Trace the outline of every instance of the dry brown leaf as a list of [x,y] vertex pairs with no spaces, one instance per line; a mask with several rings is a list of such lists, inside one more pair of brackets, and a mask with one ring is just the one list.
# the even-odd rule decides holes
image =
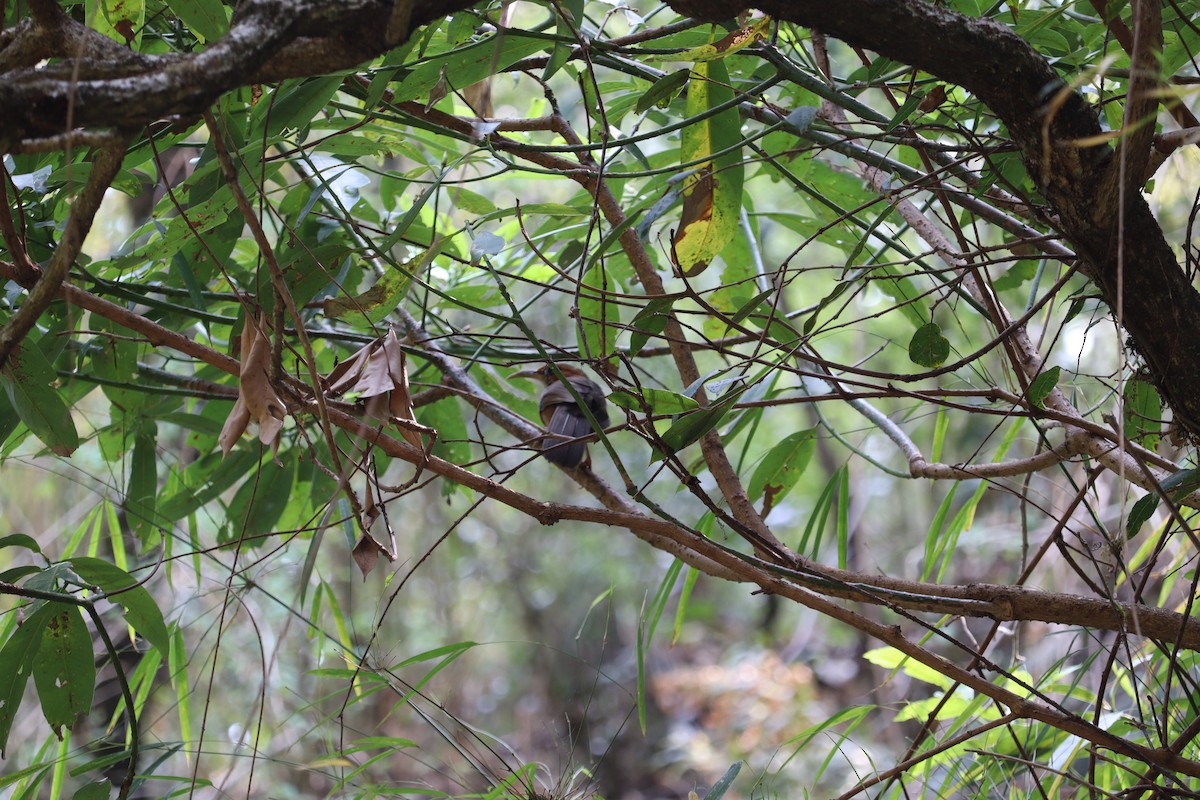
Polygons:
[[[396,419],[415,423],[406,367],[406,357],[393,329],[383,336],[366,345],[332,370],[326,378],[330,394],[335,397],[352,394],[365,401],[365,411],[371,417],[385,421]],[[406,440],[418,448],[423,447],[420,433],[400,423],[399,430]]]
[[270,355],[270,343],[267,338],[259,335],[257,326],[252,320],[247,320],[241,335],[241,361],[238,398],[219,436],[219,441],[223,454],[227,455],[247,428],[249,421],[257,422],[259,439],[263,444],[271,446],[274,453],[278,450],[280,432],[283,426],[285,406],[272,387],[267,372]]
[[364,534],[355,545],[352,552],[352,556],[356,564],[362,572],[364,578],[373,570],[380,554],[388,555],[383,547],[368,534]]

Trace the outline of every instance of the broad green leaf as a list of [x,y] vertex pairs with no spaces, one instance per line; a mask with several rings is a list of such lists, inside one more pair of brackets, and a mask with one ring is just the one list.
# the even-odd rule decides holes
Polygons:
[[0,381],[3,385],[9,401],[19,417],[40,440],[55,453],[62,456],[69,456],[79,446],[79,438],[68,408],[58,392],[49,385],[54,379],[54,371],[37,345],[28,341],[13,351],[0,374]]
[[443,70],[447,69],[447,81],[452,89],[462,89],[506,69],[516,62],[549,47],[548,41],[520,35],[510,29],[501,36],[495,36],[459,47],[430,59],[415,67],[394,90],[394,102],[398,103],[428,97],[443,75]]
[[698,409],[699,405],[693,398],[673,392],[651,388],[641,388],[640,394],[628,389],[621,388],[607,396],[611,402],[621,407],[640,412],[646,406],[650,407],[650,412],[655,415],[667,415],[684,413]]
[[602,263],[597,262],[587,273],[580,287],[578,302],[579,311],[578,318],[581,333],[580,348],[587,359],[609,359],[616,351],[616,337],[620,330],[620,306],[610,300],[610,295],[620,290]]
[[239,489],[229,506],[228,515],[229,527],[222,531],[219,540],[224,543],[243,536],[252,546],[266,544],[266,535],[272,532],[289,502],[296,472],[296,457],[293,451],[281,455],[278,463],[267,460],[261,464],[258,470],[250,475]]
[[1057,366],[1052,366],[1038,374],[1030,383],[1028,390],[1028,400],[1035,407],[1042,408],[1046,397],[1057,387],[1061,368]]
[[170,642],[167,628],[160,610],[147,590],[136,581],[129,573],[113,564],[98,558],[78,556],[70,560],[72,567],[79,577],[101,589],[109,601],[120,605],[124,609],[126,622],[162,654],[170,653]]
[[738,233],[742,200],[743,168],[741,160],[741,119],[736,105],[713,115],[710,110],[734,98],[727,69],[722,61],[696,62],[688,87],[686,114],[695,120],[681,131],[680,164],[701,163],[683,168],[693,172],[684,182],[681,221],[673,241],[674,254],[683,273],[688,276],[699,275]]
[[1126,382],[1124,394],[1124,411],[1126,435],[1137,440],[1144,446],[1151,450],[1157,449],[1162,425],[1162,400],[1156,388],[1149,381],[1139,378]]
[[171,0],[170,11],[180,18],[197,37],[206,42],[211,42],[223,36],[228,29],[228,19],[224,5],[218,0]]
[[36,553],[41,553],[40,547],[32,537],[26,534],[15,533],[0,537],[0,549],[8,547],[20,547],[28,549]]
[[949,341],[941,333],[941,329],[938,324],[930,322],[917,329],[911,337],[908,350],[910,359],[918,365],[929,368],[936,368],[945,362],[949,355],[950,349]]
[[461,187],[448,187],[446,191],[452,203],[458,208],[470,214],[479,215],[485,215],[497,211],[495,204],[485,196]]
[[815,429],[807,429],[787,435],[766,454],[755,470],[747,488],[751,502],[763,499],[762,517],[766,517],[782,498],[795,486],[811,459],[816,447]]
[[343,79],[340,73],[328,76],[284,81],[274,92],[271,98],[265,98],[255,106],[251,116],[252,122],[251,137],[260,136],[274,137],[286,129],[306,129],[341,86]]
[[0,758],[5,757],[8,737],[17,714],[29,678],[34,668],[34,661],[42,642],[42,633],[52,613],[50,604],[46,604],[29,615],[11,634],[0,650]]
[[57,736],[62,739],[61,727],[74,725],[77,716],[90,712],[95,685],[96,671],[91,637],[78,606],[51,601],[47,606],[49,615],[42,630],[42,641],[33,662],[33,674],[44,716]]
[[122,44],[138,51],[141,40],[145,21],[145,0],[87,0],[86,9],[88,23],[92,28]]
[[863,657],[869,662],[886,670],[899,670],[912,678],[945,690],[952,688],[954,682],[950,678],[937,672],[932,668],[915,660],[902,652],[890,646],[885,646],[864,652]]
[[438,431],[438,437],[434,443],[433,454],[457,464],[467,464],[471,459],[472,451],[469,432],[462,413],[462,407],[457,399],[452,397],[440,400],[418,410],[418,419],[421,423]]
[[109,800],[113,787],[110,781],[105,780],[101,781],[94,781],[83,786],[72,795],[72,800]]

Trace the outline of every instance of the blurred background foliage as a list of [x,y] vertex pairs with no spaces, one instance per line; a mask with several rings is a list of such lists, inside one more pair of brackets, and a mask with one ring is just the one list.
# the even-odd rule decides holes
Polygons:
[[[1132,574],[1147,602],[1173,608],[1190,590],[1193,547],[1166,533],[1163,509],[1141,520],[1163,536],[1119,545],[1139,490],[1077,453],[1046,467],[983,480],[914,480],[887,418],[932,461],[956,466],[1035,456],[1062,440],[1033,395],[1059,388],[1090,421],[1121,414],[1129,437],[1182,468],[1191,456],[1170,440],[1161,402],[1091,284],[1073,271],[1004,127],[969,93],[910,67],[754,14],[719,27],[687,20],[653,2],[518,2],[478,6],[417,30],[407,43],[354,71],[250,87],[224,96],[211,113],[311,343],[304,346],[222,166],[211,123],[161,124],[132,142],[71,277],[75,287],[234,359],[248,314],[271,332],[277,367],[307,384],[391,328],[402,338],[417,421],[437,431],[431,453],[545,503],[595,504],[584,491],[445,380],[436,347],[502,406],[537,424],[536,387],[506,377],[549,358],[588,366],[611,393],[614,427],[591,449],[594,472],[647,508],[747,554],[752,551],[713,512],[729,510],[704,458],[677,428],[702,384],[709,408],[737,401],[709,423],[777,538],[803,556],[861,573],[956,584],[1029,582],[1048,591],[1120,593]],[[745,764],[726,797],[832,796],[863,782],[867,796],[1072,796],[1138,784],[1137,767],[1095,762],[1081,739],[1027,719],[987,729],[1006,712],[807,608],[696,572],[616,527],[565,520],[551,526],[336,430],[329,439],[311,414],[287,417],[277,455],[248,435],[225,456],[218,443],[238,382],[220,368],[70,302],[45,312],[0,395],[0,578],[29,590],[120,589],[87,572],[87,556],[110,562],[140,583],[162,618],[118,592],[98,604],[140,721],[136,737],[127,729],[122,683],[98,638],[95,701],[56,738],[19,668],[3,686],[9,730],[0,789],[5,797],[103,796],[126,778],[130,740],[139,740],[134,796],[275,797],[472,796],[654,798],[703,794],[737,761]],[[1187,728],[1197,715],[1192,651],[1173,653],[1174,686],[1141,642],[1034,621],[990,632],[989,621],[928,616],[931,625],[985,651],[990,661],[1108,730],[1136,738],[1141,727]],[[998,19],[1036,46],[1119,130],[1129,61],[1087,3],[948,1],[948,8]],[[81,148],[5,156],[10,202],[32,261],[47,262],[94,154]],[[65,8],[123,43],[119,14],[136,9],[131,47],[147,54],[196,50],[225,33],[232,8],[215,1],[87,3]],[[1150,196],[1168,236],[1189,240],[1197,155],[1184,147],[1155,175]],[[1033,388],[1015,371],[968,273],[1022,324],[1054,377]],[[1196,11],[1170,6],[1162,74],[1195,76]],[[352,558],[364,506],[379,503],[373,538],[398,550],[364,577]],[[970,268],[950,268],[891,201],[903,199],[947,234]],[[678,318],[703,381],[686,381],[670,359],[664,314]],[[6,597],[0,641],[13,642],[38,599]],[[10,280],[0,301],[0,323],[21,303],[23,288]],[[912,755],[927,754],[880,788],[869,780]],[[588,190],[600,174],[618,215]],[[952,747],[937,744],[981,724],[979,736]],[[1065,555],[1034,555],[1054,532]],[[862,613],[892,625],[895,613],[863,605]],[[659,296],[643,283],[647,270],[665,284]],[[26,12],[7,3],[7,28]]]

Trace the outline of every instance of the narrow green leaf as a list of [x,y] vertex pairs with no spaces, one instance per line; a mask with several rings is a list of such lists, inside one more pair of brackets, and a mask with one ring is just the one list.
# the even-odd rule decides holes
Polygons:
[[849,527],[848,522],[850,502],[849,491],[849,469],[843,469],[840,474],[837,498],[837,526],[836,537],[838,552],[838,567],[845,570],[848,566],[849,534]]
[[143,420],[138,428],[130,461],[130,472],[125,503],[130,525],[145,548],[156,547],[161,539],[155,507],[158,486],[156,440],[157,427],[152,420]]
[[1135,502],[1128,515],[1126,523],[1126,538],[1132,538],[1138,534],[1143,524],[1149,521],[1159,504],[1160,498],[1156,493],[1152,492],[1145,495]]
[[910,340],[909,347],[909,357],[915,363],[926,368],[936,368],[945,362],[949,356],[950,348],[949,342],[941,333],[941,329],[938,324],[930,322],[917,329]]
[[1034,407],[1042,408],[1045,399],[1057,386],[1061,369],[1057,366],[1052,366],[1038,374],[1029,385],[1028,394],[1029,401]]
[[674,298],[668,297],[657,297],[649,301],[635,316],[629,326],[633,332],[630,338],[629,353],[631,357],[637,355],[644,347],[651,337],[661,334],[669,320]]
[[57,736],[62,739],[61,727],[74,725],[77,717],[90,711],[94,692],[96,671],[91,637],[77,606],[50,601],[47,605],[49,615],[42,630],[42,642],[33,661],[33,674],[44,716]]
[[7,740],[21,703],[26,685],[34,667],[34,661],[42,642],[42,632],[51,616],[51,606],[46,604],[31,614],[16,628],[0,650],[0,758],[6,757]]
[[107,599],[122,606],[125,611],[126,622],[161,653],[168,654],[170,650],[170,639],[162,613],[147,590],[136,581],[129,573],[113,564],[98,558],[79,556],[70,559],[72,567],[79,577],[103,590]]
[[747,489],[751,503],[763,499],[762,515],[764,519],[770,512],[794,487],[810,462],[816,446],[815,429],[807,429],[787,435],[766,454],[755,469]]
[[704,800],[720,800],[726,794],[740,770],[743,762],[739,761],[733,763],[724,774],[710,789],[706,794]]
[[621,407],[641,412],[645,405],[649,407],[652,414],[659,415],[664,414],[668,415],[688,412],[699,408],[699,404],[692,398],[673,392],[650,388],[643,388],[640,395],[629,389],[620,388],[607,397],[611,402]]
[[767,34],[772,23],[771,18],[763,16],[754,21],[749,25],[731,32],[718,40],[680,53],[663,57],[659,60],[687,61],[704,62],[727,57],[757,42]]
[[673,455],[701,438],[710,430],[717,426],[728,412],[734,402],[734,398],[707,408],[703,408],[683,415],[662,435],[662,442],[666,449],[666,453],[658,452],[652,455],[651,464],[669,455]]
[[916,110],[924,98],[923,94],[913,92],[901,106],[893,116],[885,128],[885,132],[891,132],[908,119]]
[[665,108],[679,93],[687,83],[691,73],[689,69],[681,69],[658,78],[644,94],[639,98],[635,107],[636,113],[644,113],[656,105]]

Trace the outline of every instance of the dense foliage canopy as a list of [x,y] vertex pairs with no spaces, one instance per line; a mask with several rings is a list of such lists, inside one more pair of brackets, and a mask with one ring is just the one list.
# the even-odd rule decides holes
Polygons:
[[[1195,289],[1200,11],[1177,2],[911,0],[592,2],[373,0],[26,0],[6,4],[0,39],[0,498],[0,744],[12,796],[163,796],[182,789],[259,796],[676,796],[716,782],[709,794],[888,796],[1191,796],[1200,790],[1200,623],[1195,619],[1200,393],[1200,296]],[[609,425],[592,405],[590,460],[565,468],[549,463],[537,385],[512,376],[548,364],[547,380],[579,367],[608,394]]]

